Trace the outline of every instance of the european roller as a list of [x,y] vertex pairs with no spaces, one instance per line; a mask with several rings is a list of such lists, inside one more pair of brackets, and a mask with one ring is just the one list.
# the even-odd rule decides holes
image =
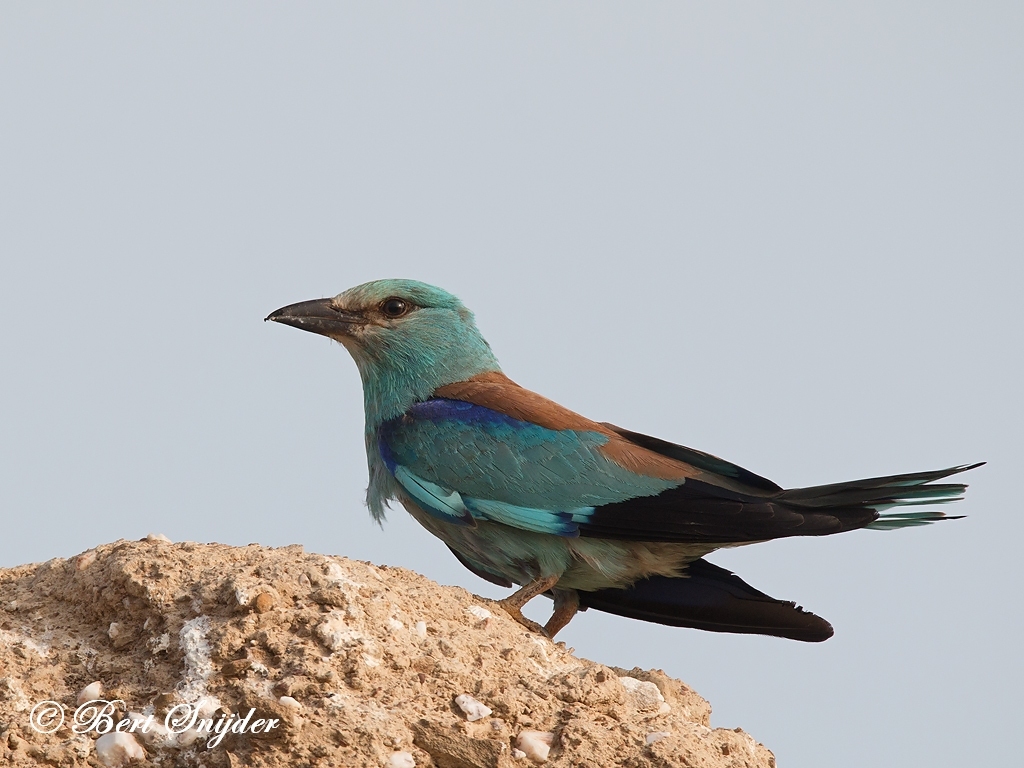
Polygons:
[[[580,610],[590,608],[657,623],[721,632],[765,634],[805,641],[822,641],[834,634],[830,623],[790,602],[773,599],[703,558],[717,549],[787,537],[828,535],[860,528],[895,529],[950,519],[938,511],[912,508],[958,500],[967,486],[940,481],[975,465],[789,490],[716,456],[606,423],[593,421],[515,383],[505,375],[467,308],[452,294],[421,282],[395,279],[363,283],[336,296],[288,305],[265,318],[337,340],[351,353],[362,379],[369,481],[366,500],[372,517],[382,522],[388,502],[398,501],[421,525],[444,542],[463,566],[489,582],[516,590],[501,606],[523,624],[552,638]],[[543,628],[522,616],[523,605],[541,593],[553,597],[554,611]]]

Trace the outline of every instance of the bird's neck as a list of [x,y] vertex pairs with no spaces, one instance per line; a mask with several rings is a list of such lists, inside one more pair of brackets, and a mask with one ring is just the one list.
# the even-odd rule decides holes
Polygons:
[[467,380],[481,373],[501,371],[497,361],[489,352],[485,355],[478,355],[473,358],[461,357],[457,358],[449,357],[436,360],[427,365],[420,364],[410,365],[405,361],[392,358],[373,365],[359,365],[363,388],[366,432],[373,435],[384,422],[402,415],[414,404],[429,399],[437,389],[443,386]]
[[384,422],[402,415],[414,404],[429,399],[439,387],[467,380],[481,373],[501,371],[497,361],[489,354],[485,356],[479,356],[473,361],[447,359],[431,366],[410,368],[395,364],[367,366],[357,359],[363,385],[366,430],[365,439],[370,480],[367,491],[367,504],[374,519],[379,522],[383,520],[387,501],[395,497],[397,486],[391,474],[386,468],[379,453],[378,430]]

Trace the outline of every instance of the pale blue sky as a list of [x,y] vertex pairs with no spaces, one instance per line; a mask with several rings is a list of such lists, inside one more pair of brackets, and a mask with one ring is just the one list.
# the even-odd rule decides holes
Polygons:
[[471,307],[509,376],[581,412],[721,455],[789,487],[987,460],[957,511],[968,519],[923,529],[774,542],[711,557],[772,596],[794,600],[833,622],[837,636],[822,645],[658,627],[590,612],[577,618],[560,637],[587,657],[609,664],[663,668],[711,699],[715,726],[742,726],[792,767],[1007,764],[1023,710],[1019,476],[1021,472],[1024,202],[1024,17],[1015,3],[550,4],[104,3],[69,5],[6,2],[0,5],[0,295],[5,316],[0,393],[0,566],[69,556],[102,542],[162,531],[173,539],[285,545],[403,566],[498,597],[398,510],[381,532],[361,505],[366,482],[358,376],[341,346],[261,321],[270,310],[381,277],[415,277],[451,289]]

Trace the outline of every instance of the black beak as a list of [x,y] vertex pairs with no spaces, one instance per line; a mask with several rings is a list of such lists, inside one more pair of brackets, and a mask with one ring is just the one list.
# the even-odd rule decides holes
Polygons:
[[332,306],[330,299],[318,299],[289,305],[276,310],[266,317],[264,321],[275,321],[307,331],[331,337],[351,335],[351,326],[365,322],[359,314],[337,309]]

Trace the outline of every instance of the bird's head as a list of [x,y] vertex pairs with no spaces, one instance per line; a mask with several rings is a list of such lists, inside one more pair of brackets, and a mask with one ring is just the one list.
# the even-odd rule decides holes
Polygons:
[[438,387],[464,380],[479,373],[500,370],[489,346],[477,329],[471,312],[453,295],[439,288],[412,280],[388,279],[369,282],[349,289],[331,298],[312,300],[286,306],[270,314],[266,319],[329,337],[343,344],[353,357],[361,374],[366,402],[368,428],[376,421],[397,416],[415,402],[428,398]]

